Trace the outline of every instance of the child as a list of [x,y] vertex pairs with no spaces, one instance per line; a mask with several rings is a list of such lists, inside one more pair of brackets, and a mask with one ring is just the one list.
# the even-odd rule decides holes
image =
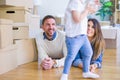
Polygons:
[[64,65],[64,69],[60,80],[68,80],[68,74],[72,63],[76,56],[76,55],[80,49],[82,55],[83,61],[83,77],[86,78],[99,78],[99,75],[96,74],[89,71],[90,61],[93,53],[92,50],[90,43],[86,34],[87,34],[87,16],[89,13],[93,13],[97,10],[94,8],[90,6],[92,5],[88,4],[90,3],[86,4],[86,0],[70,0],[70,1],[67,8],[65,15],[65,26],[66,38],[66,42],[68,54],[67,54]]

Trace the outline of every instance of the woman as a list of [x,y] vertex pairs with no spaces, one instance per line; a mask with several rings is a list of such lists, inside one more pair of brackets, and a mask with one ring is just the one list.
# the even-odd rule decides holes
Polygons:
[[[102,60],[103,54],[105,47],[105,43],[102,33],[101,28],[99,22],[95,19],[89,19],[88,22],[88,28],[87,32],[88,38],[91,44],[93,51],[93,53],[90,64],[90,71],[93,72],[94,72],[96,68],[101,68],[102,66]],[[83,66],[83,65],[82,61],[83,63],[81,55],[79,53],[81,53],[80,50],[79,52],[76,57],[74,61],[73,62],[73,66],[79,67],[82,68]]]

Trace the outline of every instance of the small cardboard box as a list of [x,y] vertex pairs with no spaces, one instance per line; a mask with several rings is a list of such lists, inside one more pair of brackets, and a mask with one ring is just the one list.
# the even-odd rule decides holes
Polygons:
[[29,37],[29,26],[14,26],[13,29],[13,39],[28,39]]

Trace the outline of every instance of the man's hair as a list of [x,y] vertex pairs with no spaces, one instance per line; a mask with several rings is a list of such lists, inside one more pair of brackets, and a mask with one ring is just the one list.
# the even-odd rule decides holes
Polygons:
[[48,15],[44,17],[42,21],[42,25],[43,25],[46,19],[50,19],[51,18],[55,20],[56,21],[54,16],[50,15]]

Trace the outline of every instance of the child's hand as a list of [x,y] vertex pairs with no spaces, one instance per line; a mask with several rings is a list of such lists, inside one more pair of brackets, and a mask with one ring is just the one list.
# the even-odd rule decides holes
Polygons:
[[94,13],[99,9],[100,5],[100,1],[98,0],[93,0],[89,2],[88,2],[87,6],[86,6],[89,11],[89,13]]
[[90,4],[90,2],[87,6],[87,8],[89,12],[90,14],[91,12],[91,14],[96,12],[96,9],[94,4]]
[[96,5],[100,6],[101,5],[100,0],[94,0]]

